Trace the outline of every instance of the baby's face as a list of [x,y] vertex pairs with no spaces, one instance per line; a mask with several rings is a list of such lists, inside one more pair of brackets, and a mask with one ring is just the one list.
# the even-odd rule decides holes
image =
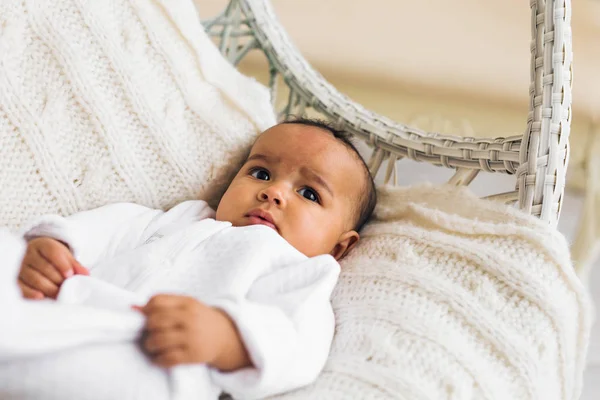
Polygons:
[[364,187],[364,174],[361,163],[351,151],[328,132],[319,128],[296,124],[277,125],[263,133],[255,143],[247,160],[235,177],[221,200],[216,213],[216,220],[231,222],[235,226],[262,224],[273,228],[296,249],[310,257],[322,254],[331,254],[338,260],[358,239],[358,234],[352,228],[355,222],[356,207],[361,197],[360,189]]

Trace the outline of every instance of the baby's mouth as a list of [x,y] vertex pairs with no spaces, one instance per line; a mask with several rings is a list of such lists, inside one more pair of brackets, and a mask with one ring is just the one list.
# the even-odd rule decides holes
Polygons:
[[253,210],[244,216],[249,219],[250,225],[256,225],[258,224],[267,226],[273,229],[278,232],[279,232],[278,228],[274,221],[272,217],[268,212],[258,209]]

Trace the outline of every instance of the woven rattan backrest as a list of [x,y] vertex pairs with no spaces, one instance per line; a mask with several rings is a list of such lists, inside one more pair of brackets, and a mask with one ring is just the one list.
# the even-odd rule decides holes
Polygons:
[[572,48],[571,43],[571,0],[530,0],[532,37],[530,102],[525,133],[521,136],[486,138],[460,137],[422,131],[396,122],[368,110],[340,93],[310,66],[295,47],[276,18],[268,0],[231,0],[226,9],[217,17],[204,23],[208,32],[218,40],[221,51],[235,66],[253,49],[260,49],[268,59],[273,100],[276,105],[278,74],[289,88],[289,95],[284,107],[279,112],[281,118],[291,114],[302,115],[311,107],[337,125],[367,142],[374,150],[369,165],[374,176],[386,162],[386,181],[391,180],[397,161],[403,157],[456,169],[451,184],[468,185],[480,171],[516,174],[516,191],[489,196],[507,203],[517,201],[520,208],[553,224],[558,220],[565,183],[571,113]]

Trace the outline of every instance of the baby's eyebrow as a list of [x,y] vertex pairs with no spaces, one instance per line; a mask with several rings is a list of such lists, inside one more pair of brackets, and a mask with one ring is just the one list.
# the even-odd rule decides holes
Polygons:
[[255,160],[262,160],[268,162],[277,163],[281,160],[280,159],[279,157],[268,156],[263,154],[254,154],[249,157],[246,161],[247,162]]
[[327,191],[328,191],[331,196],[333,197],[333,192],[332,190],[325,180],[319,175],[310,169],[305,167],[302,167],[300,171],[304,175],[308,176],[309,178],[310,179],[315,181]]
[[[306,167],[301,167],[300,171],[302,175],[306,176],[310,179],[314,181],[321,186],[333,197],[334,195],[332,190],[328,183],[318,174],[311,169]],[[255,160],[262,160],[272,164],[279,163],[281,159],[276,156],[268,156],[264,154],[257,153],[249,156],[246,162],[249,162]]]

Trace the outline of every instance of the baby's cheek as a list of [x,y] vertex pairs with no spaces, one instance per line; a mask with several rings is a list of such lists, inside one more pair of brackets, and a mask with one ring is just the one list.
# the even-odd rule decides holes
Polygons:
[[221,220],[228,221],[235,217],[235,210],[239,208],[237,203],[240,196],[236,193],[237,191],[235,187],[230,187],[226,193],[223,196],[217,208],[216,214],[217,220]]
[[308,233],[308,240],[311,244],[314,252],[318,255],[328,253],[335,245],[339,236],[337,232],[339,223],[329,214],[324,214],[311,219],[308,223],[311,225],[304,231]]
[[314,246],[316,242],[320,241],[319,235],[320,229],[316,220],[309,215],[304,214],[296,215],[291,219],[287,218],[288,222],[281,233],[285,239],[297,249],[306,255],[312,256],[308,254]]

